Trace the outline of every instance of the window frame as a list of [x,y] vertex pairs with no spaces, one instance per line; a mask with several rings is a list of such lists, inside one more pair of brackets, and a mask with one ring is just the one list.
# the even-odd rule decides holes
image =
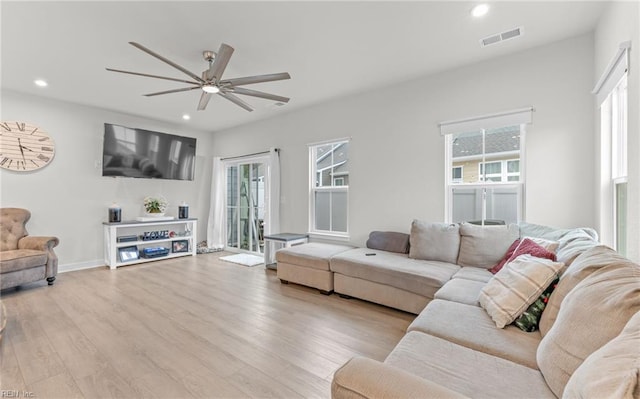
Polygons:
[[[626,255],[627,251],[627,245],[626,238],[628,230],[628,224],[624,226],[624,234],[620,232],[621,227],[619,223],[620,216],[619,201],[619,187],[625,185],[625,193],[628,188],[627,184],[628,180],[628,115],[629,111],[628,106],[628,86],[627,73],[624,73],[605,101],[610,103],[602,110],[609,113],[608,117],[611,123],[610,127],[611,149],[611,180],[610,189],[612,218],[611,216],[613,246],[621,255]],[[628,209],[628,202],[625,201],[625,207],[624,212],[626,213]],[[621,239],[620,235],[624,235],[625,239]]]
[[[308,234],[315,236],[328,237],[333,239],[348,240],[350,236],[349,233],[349,216],[350,212],[349,201],[349,185],[351,178],[350,174],[341,173],[340,176],[331,176],[331,186],[322,186],[322,180],[318,181],[323,171],[343,165],[349,161],[349,157],[347,152],[347,159],[329,167],[318,169],[316,153],[318,147],[331,145],[336,147],[331,150],[333,152],[345,144],[350,144],[351,138],[343,138],[310,144],[308,145],[309,153],[309,205]],[[329,230],[321,230],[316,227],[316,194],[321,192],[330,193],[346,193],[346,203],[345,220],[346,231],[341,231],[333,230],[333,204],[331,200],[329,202]],[[336,185],[336,180],[342,180],[343,185]],[[320,160],[324,159],[327,155],[323,155]],[[344,178],[348,175],[348,180]]]
[[[517,206],[517,222],[525,220],[526,200],[525,192],[526,182],[525,166],[526,162],[525,157],[526,151],[525,147],[526,139],[527,123],[507,123],[504,125],[487,124],[492,127],[476,129],[482,131],[484,135],[487,130],[497,127],[519,126],[519,147],[518,154],[519,158],[510,157],[502,160],[487,160],[483,149],[482,159],[478,164],[478,172],[480,172],[480,164],[484,164],[496,162],[501,162],[501,181],[481,181],[470,183],[458,182],[454,182],[452,178],[452,169],[457,167],[453,165],[452,148],[455,139],[456,133],[451,133],[445,134],[445,219],[446,223],[453,223],[453,198],[455,189],[467,188],[472,189],[482,189],[482,199],[483,203],[481,211],[481,215],[482,225],[487,219],[487,189],[498,188],[515,189],[518,197]],[[513,173],[508,173],[507,167],[509,161],[514,161],[519,160],[519,171],[517,174]],[[508,181],[509,175],[519,175],[519,181]],[[506,178],[503,182],[502,178]]]

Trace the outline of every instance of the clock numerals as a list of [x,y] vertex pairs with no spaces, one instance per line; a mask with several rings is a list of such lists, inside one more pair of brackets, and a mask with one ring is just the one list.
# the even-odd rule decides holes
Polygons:
[[55,152],[55,145],[48,133],[36,125],[26,122],[11,120],[13,121],[0,121],[0,168],[17,172],[26,172],[38,170],[47,165],[53,160]]

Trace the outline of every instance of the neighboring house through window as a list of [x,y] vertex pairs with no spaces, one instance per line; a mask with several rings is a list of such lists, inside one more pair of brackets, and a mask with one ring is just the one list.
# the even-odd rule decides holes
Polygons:
[[440,123],[441,133],[446,136],[446,168],[451,171],[446,186],[446,220],[454,223],[468,221],[484,224],[505,223],[516,223],[524,218],[524,176],[522,168],[524,164],[524,154],[523,147],[525,132],[525,124],[530,123],[532,108],[487,116]]
[[348,160],[349,140],[338,140],[338,141],[309,145],[310,169],[310,202],[309,229],[311,233],[347,237],[348,233],[348,213],[349,165]]

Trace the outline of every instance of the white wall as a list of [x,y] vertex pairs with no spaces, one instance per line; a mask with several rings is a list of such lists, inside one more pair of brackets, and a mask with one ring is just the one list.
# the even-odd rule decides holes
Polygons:
[[590,34],[546,46],[449,71],[281,115],[265,121],[217,132],[213,140],[214,155],[225,157],[267,150],[271,146],[281,147],[281,221],[282,231],[306,232],[308,228],[308,157],[307,144],[328,139],[351,137],[350,155],[350,212],[349,221],[352,243],[362,245],[371,230],[392,230],[408,232],[411,221],[415,218],[432,221],[444,220],[444,139],[439,135],[438,122],[531,106],[536,108],[526,141],[527,173],[526,200],[526,219],[531,222],[564,227],[595,226],[594,191],[594,113],[591,89],[593,82],[593,39]]
[[[177,216],[177,204],[185,200],[190,206],[190,216],[199,218],[198,241],[205,239],[210,195],[212,134],[189,129],[183,125],[173,125],[100,109],[15,93],[2,91],[1,120],[22,120],[32,122],[49,132],[57,146],[54,160],[46,167],[36,172],[22,173],[0,170],[0,203],[2,207],[21,207],[31,210],[32,217],[27,226],[30,235],[56,235],[60,240],[60,244],[56,249],[61,270],[103,265],[103,222],[107,220],[109,205],[115,201],[123,207],[123,219],[130,220],[143,214],[142,201],[145,196],[160,194],[168,199],[170,206],[167,214]],[[102,161],[102,142],[105,122],[118,124],[197,138],[196,170],[194,181],[178,181],[101,177],[101,165],[96,163]]]
[[[595,57],[594,84],[600,77],[618,49],[621,42],[631,41],[630,62],[628,77],[628,108],[629,112],[628,127],[628,233],[627,241],[628,257],[635,261],[640,261],[640,156],[640,116],[638,112],[640,105],[640,8],[639,2],[613,2],[601,18],[595,33]],[[598,227],[606,231],[606,226],[611,224],[612,215],[607,207],[608,198],[604,197],[597,205],[598,219]],[[600,122],[598,105],[594,99],[596,127],[596,152],[600,153],[600,139],[599,130]],[[605,236],[606,242],[611,245],[611,231]]]

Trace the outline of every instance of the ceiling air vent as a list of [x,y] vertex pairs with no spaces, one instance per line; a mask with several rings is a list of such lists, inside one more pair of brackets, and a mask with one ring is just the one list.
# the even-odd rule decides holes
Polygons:
[[519,27],[494,35],[482,39],[481,42],[482,47],[486,47],[486,46],[498,43],[503,41],[521,36],[523,33],[523,27]]

